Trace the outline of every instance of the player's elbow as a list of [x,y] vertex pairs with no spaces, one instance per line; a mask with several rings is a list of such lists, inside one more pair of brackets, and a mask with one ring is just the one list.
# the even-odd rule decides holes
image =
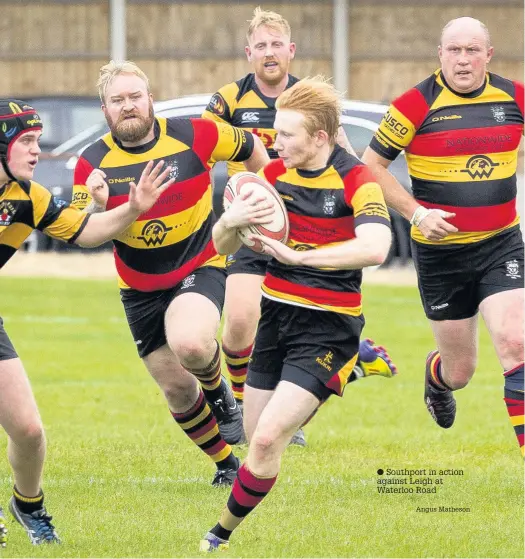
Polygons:
[[253,153],[261,155],[262,154],[266,153],[266,150],[262,141],[257,135],[253,134],[253,138],[254,144]]
[[95,248],[101,245],[105,242],[105,239],[98,238],[96,235],[92,235],[90,230],[88,229],[88,225],[84,230],[73,243],[83,248]]
[[256,173],[270,161],[268,154],[264,145],[260,139],[257,135],[253,134],[253,138],[254,144],[252,153],[250,157],[244,162],[245,166],[248,171]]
[[389,254],[391,245],[391,231],[385,227],[385,231],[381,231],[381,234],[376,236],[373,240],[371,238],[367,243],[367,266],[378,266],[383,264],[386,260]]
[[369,258],[370,262],[368,265],[371,266],[379,266],[383,264],[386,260],[389,252],[389,248],[385,250],[377,250],[371,253]]
[[367,165],[373,174],[376,173],[380,174],[383,170],[388,168],[391,163],[391,161],[384,158],[380,156],[373,150],[369,147],[367,147],[360,160]]

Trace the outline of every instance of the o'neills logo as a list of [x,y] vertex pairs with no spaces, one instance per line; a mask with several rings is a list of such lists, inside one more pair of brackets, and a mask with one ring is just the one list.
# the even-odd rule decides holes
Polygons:
[[455,115],[447,115],[435,117],[432,118],[432,122],[436,122],[450,120],[462,119],[462,117],[461,115],[457,115],[453,114]]
[[108,184],[124,183],[135,182],[137,178],[130,176],[126,176],[128,177],[118,178],[110,178],[107,180]]
[[168,227],[161,221],[156,219],[148,222],[143,227],[141,236],[138,236],[138,239],[143,240],[147,247],[153,246],[157,246],[162,245],[166,237],[167,233],[173,229],[172,227]]
[[493,162],[488,156],[482,155],[475,155],[468,160],[466,165],[466,169],[461,170],[461,172],[465,172],[469,174],[473,179],[480,178],[489,178],[492,173],[493,169],[499,165],[499,163]]

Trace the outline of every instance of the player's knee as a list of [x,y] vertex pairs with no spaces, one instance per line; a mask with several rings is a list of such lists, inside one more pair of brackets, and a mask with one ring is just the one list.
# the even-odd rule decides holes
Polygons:
[[213,356],[216,346],[215,339],[206,340],[202,337],[196,336],[189,336],[180,339],[171,344],[172,349],[179,359],[184,368],[195,369],[206,367]]
[[225,331],[230,342],[242,342],[247,337],[252,338],[247,342],[250,343],[256,329],[260,313],[258,307],[254,310],[244,307],[231,310],[227,313]]
[[38,419],[33,419],[35,420],[25,422],[17,427],[9,434],[14,443],[20,446],[34,448],[36,449],[45,444],[45,435],[43,425]]
[[263,458],[273,454],[277,446],[278,441],[278,437],[274,434],[268,431],[264,432],[265,431],[256,430],[256,432],[254,433],[250,442],[250,447],[253,451],[258,459],[263,459]]
[[524,360],[524,341],[521,332],[512,330],[513,331],[508,331],[502,332],[496,335],[494,342],[501,360],[506,362],[511,367],[518,364]]
[[464,376],[460,377],[453,377],[449,382],[450,387],[456,390],[466,387],[469,382],[471,378],[471,376],[467,377]]
[[450,364],[445,364],[445,373],[444,377],[447,384],[454,389],[459,389],[463,388],[468,384],[474,373],[476,366],[476,358],[466,358],[464,359],[457,360]]

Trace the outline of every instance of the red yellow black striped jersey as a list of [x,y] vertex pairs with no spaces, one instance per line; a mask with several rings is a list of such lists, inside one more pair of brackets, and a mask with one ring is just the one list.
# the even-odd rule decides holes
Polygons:
[[54,238],[72,243],[76,240],[84,228],[89,218],[88,215],[71,206],[66,201],[53,197],[49,191],[38,183],[31,181],[10,181],[0,189],[0,269],[20,247],[34,229],[39,230]]
[[148,161],[165,161],[171,168],[171,177],[177,181],[165,191],[151,209],[140,216],[130,227],[114,240],[114,252],[120,287],[146,291],[166,289],[176,285],[197,268],[204,265],[224,267],[225,258],[218,255],[214,247],[211,233],[215,218],[212,207],[212,191],[210,181],[210,168],[216,161],[225,160],[244,161],[252,155],[254,142],[252,135],[231,126],[202,119],[156,118],[155,137],[151,142],[135,148],[125,147],[109,133],[86,149],[78,161],[74,174],[73,204],[83,209],[92,201],[85,184],[89,174],[96,168],[104,170],[109,188],[108,210],[128,201],[130,181],[138,183],[141,174]]
[[[452,91],[439,69],[434,74],[393,101],[370,145],[375,152],[392,161],[404,148],[412,182],[413,194],[421,205],[430,208],[438,208],[455,213],[456,217],[449,220],[460,231],[447,237],[438,244],[471,243],[488,238],[519,223],[516,207],[516,175],[518,150],[524,126],[524,88],[522,83],[505,79],[489,72],[482,86],[471,93],[463,94]],[[419,229],[412,227],[412,236],[416,241],[432,244],[439,242],[425,239]]]
[[[274,124],[276,112],[275,104],[277,99],[265,96],[257,86],[254,73],[250,73],[240,80],[228,84],[219,89],[212,97],[202,117],[219,122],[225,122],[237,127],[246,129],[259,136],[267,150],[268,154],[271,159],[279,157],[273,147],[276,135]],[[244,170],[242,163],[228,162],[228,175],[231,176],[236,173]],[[299,79],[290,75],[286,89],[294,85]]]
[[[290,223],[290,233],[287,245],[295,250],[315,250],[339,244],[355,238],[355,227],[367,223],[378,223],[390,226],[390,220],[381,189],[372,174],[364,164],[337,144],[325,167],[315,171],[286,169],[281,159],[270,162],[260,172],[278,191],[287,209]],[[362,270],[343,270],[328,268],[322,269],[304,266],[287,266],[273,259],[269,262],[262,288],[263,296],[284,303],[357,316],[361,314],[361,290]]]

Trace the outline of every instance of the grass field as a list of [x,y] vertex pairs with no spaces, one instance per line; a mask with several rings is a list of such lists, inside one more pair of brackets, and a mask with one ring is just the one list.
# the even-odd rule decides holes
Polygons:
[[[402,374],[393,380],[372,377],[349,386],[343,399],[333,398],[307,428],[308,448],[288,448],[283,461],[282,472],[272,493],[233,535],[229,557],[523,557],[523,465],[502,398],[502,376],[486,331],[482,328],[478,372],[467,389],[457,394],[458,414],[455,426],[449,432],[438,428],[427,413],[422,400],[424,359],[433,345],[415,287],[365,286],[366,333],[388,347]],[[198,557],[198,540],[216,521],[229,492],[210,487],[214,466],[188,441],[170,417],[163,398],[136,355],[114,282],[3,278],[1,315],[31,378],[47,432],[49,444],[45,480],[46,501],[64,545],[33,549],[21,528],[9,518],[10,538],[8,548],[0,552],[2,556],[47,557]],[[377,469],[462,469],[463,475],[445,475],[435,494],[379,494]],[[3,434],[0,500],[6,507],[12,485],[5,453],[5,438]],[[417,507],[470,507],[470,512],[417,512]]]

